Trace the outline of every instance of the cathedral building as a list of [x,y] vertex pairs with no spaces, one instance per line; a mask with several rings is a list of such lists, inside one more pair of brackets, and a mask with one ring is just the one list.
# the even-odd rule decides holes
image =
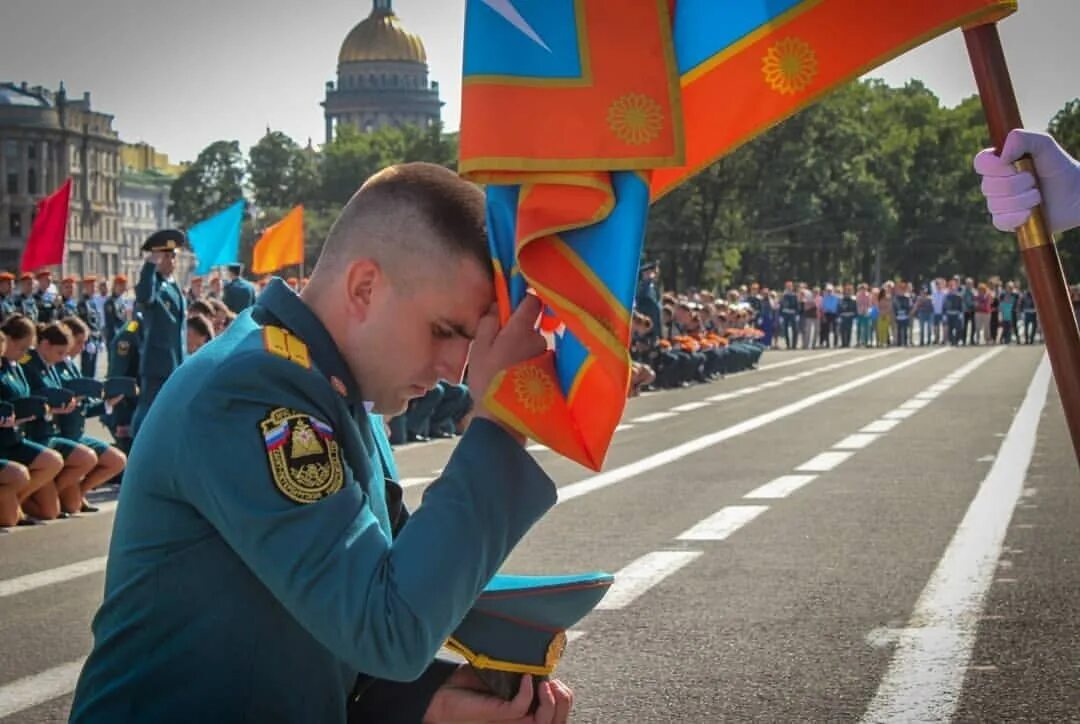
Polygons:
[[426,52],[421,38],[405,30],[392,8],[392,0],[374,0],[371,14],[352,29],[343,42],[339,55],[336,82],[327,82],[324,103],[326,142],[332,142],[337,127],[348,125],[362,132],[368,132],[387,126],[415,125],[423,128],[440,122],[442,105],[437,82],[429,82]]

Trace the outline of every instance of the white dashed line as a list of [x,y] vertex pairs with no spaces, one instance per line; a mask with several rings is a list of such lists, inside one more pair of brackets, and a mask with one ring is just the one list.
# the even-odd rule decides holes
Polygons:
[[677,416],[677,412],[663,411],[645,415],[631,420],[631,423],[649,423]]
[[40,673],[22,678],[0,687],[0,719],[71,693],[74,689],[80,672],[85,659],[79,659],[53,668]]
[[[634,462],[562,487],[558,488],[559,504],[590,493],[622,482],[690,455],[707,449],[727,440],[757,429],[883,378],[943,353],[948,349],[942,349],[917,356],[796,401],[715,432],[688,441]],[[863,362],[874,357],[861,357],[858,361]]]
[[880,437],[876,434],[857,433],[848,436],[832,447],[836,449],[845,450],[856,450],[864,448]]
[[900,420],[877,420],[861,428],[860,432],[865,433],[885,433],[891,431],[895,426],[899,424]]
[[403,488],[408,488],[424,484],[429,483],[436,479],[434,476],[421,476],[419,477],[411,477],[403,478],[398,481],[399,485]]
[[624,608],[661,581],[702,555],[701,551],[656,551],[647,554],[634,561],[615,574],[613,584],[605,596],[595,608],[599,610],[614,610]]
[[106,566],[107,556],[102,556],[75,563],[6,580],[0,582],[0,598],[22,593],[49,585],[61,583],[104,571]]
[[900,409],[911,410],[918,410],[927,406],[930,401],[922,399],[912,399],[903,403],[900,407]]
[[677,413],[694,411],[705,407],[709,407],[711,403],[704,401],[700,401],[694,402],[687,403],[670,408],[670,412],[677,412]]
[[884,414],[882,419],[893,420],[903,420],[913,415],[917,411],[908,409],[894,409]]
[[709,517],[701,521],[677,537],[678,540],[708,541],[721,541],[769,509],[768,506],[757,505],[727,506]]
[[797,490],[813,481],[818,476],[810,474],[801,474],[799,475],[787,475],[781,476],[765,484],[745,495],[744,498],[751,499],[774,499],[785,498]]
[[795,469],[800,472],[826,472],[832,470],[852,456],[854,452],[828,451],[819,454],[810,460]]

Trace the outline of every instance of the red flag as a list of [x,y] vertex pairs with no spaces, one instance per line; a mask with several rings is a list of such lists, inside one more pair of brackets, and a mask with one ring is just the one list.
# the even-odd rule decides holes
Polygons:
[[43,267],[62,263],[72,184],[70,177],[57,191],[38,202],[36,216],[22,258],[20,270],[24,272],[37,270]]

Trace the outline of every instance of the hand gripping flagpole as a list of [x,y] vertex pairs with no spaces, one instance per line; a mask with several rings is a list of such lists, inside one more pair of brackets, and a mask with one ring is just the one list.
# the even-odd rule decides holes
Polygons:
[[[1029,279],[1052,368],[1067,420],[1075,455],[1080,461],[1080,334],[1058,252],[1041,206],[1034,209],[1028,221],[1017,230],[1021,254]],[[965,40],[993,144],[1000,154],[1009,131],[1023,126],[996,24],[992,23],[964,29]],[[1017,168],[1036,175],[1033,160],[1027,155],[1016,163]]]

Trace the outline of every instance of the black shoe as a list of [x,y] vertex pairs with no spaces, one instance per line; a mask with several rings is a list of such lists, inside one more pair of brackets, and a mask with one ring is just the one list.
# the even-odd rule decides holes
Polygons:
[[426,442],[430,440],[427,436],[417,433],[413,433],[409,432],[407,436],[407,440],[411,443],[416,442]]
[[27,517],[19,520],[17,524],[19,526],[35,526],[42,525],[43,521]]
[[100,507],[93,506],[87,503],[83,503],[80,510],[81,513],[95,513],[100,511]]
[[57,519],[69,519],[73,515],[65,511],[62,511],[58,514]]

